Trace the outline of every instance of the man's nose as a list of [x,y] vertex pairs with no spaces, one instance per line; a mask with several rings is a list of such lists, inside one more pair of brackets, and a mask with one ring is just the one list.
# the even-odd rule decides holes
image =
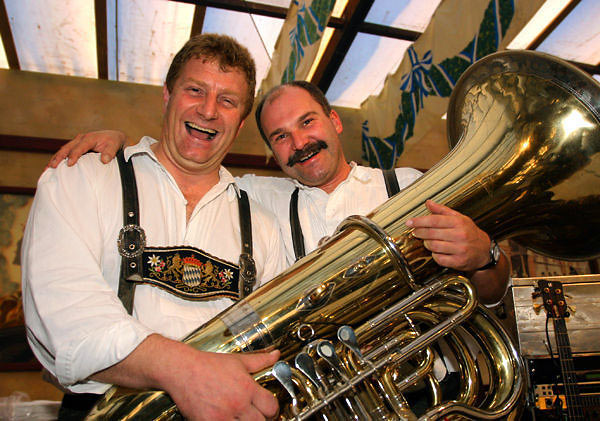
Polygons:
[[300,131],[296,130],[292,131],[290,135],[291,139],[292,147],[296,150],[300,150],[304,148],[309,141],[309,137]]
[[196,107],[197,113],[201,115],[204,119],[209,120],[216,119],[218,114],[217,109],[217,104],[216,99],[209,97],[202,99]]

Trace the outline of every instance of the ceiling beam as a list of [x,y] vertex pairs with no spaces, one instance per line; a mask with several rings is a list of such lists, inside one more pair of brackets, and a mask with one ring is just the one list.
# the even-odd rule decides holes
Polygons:
[[193,19],[192,24],[190,37],[202,33],[203,25],[206,12],[206,6],[195,5],[195,7]]
[[173,1],[183,3],[193,4],[197,6],[211,7],[238,12],[250,13],[258,15],[286,19],[288,9],[286,8],[258,3],[242,0],[170,0]]
[[326,93],[334,78],[361,26],[375,0],[349,0],[342,15],[344,26],[340,29],[335,29],[324,52],[312,78],[312,82],[318,86],[325,93]]
[[421,32],[381,25],[367,22],[363,22],[359,25],[358,32],[363,33],[397,39],[409,41],[413,42],[417,40],[422,33]]
[[538,48],[539,46],[552,32],[559,25],[580,2],[580,0],[572,0],[557,16],[531,43],[526,49],[533,50]]
[[0,32],[6,55],[8,63],[10,69],[20,70],[20,65],[16,49],[14,42],[6,8],[4,0],[0,0]]
[[[283,19],[287,17],[288,8],[273,6],[246,1],[236,0],[170,0],[176,2],[194,4],[198,7],[210,7],[227,10],[251,13],[260,16],[264,16]],[[359,26],[358,32],[398,39],[410,41],[416,40],[421,34],[420,32],[397,28],[365,22],[361,22]],[[343,29],[345,22],[344,18],[331,17],[327,26],[336,29]]]
[[98,73],[98,78],[108,80],[108,53],[107,30],[107,13],[106,0],[95,0],[95,10],[96,32],[97,67]]

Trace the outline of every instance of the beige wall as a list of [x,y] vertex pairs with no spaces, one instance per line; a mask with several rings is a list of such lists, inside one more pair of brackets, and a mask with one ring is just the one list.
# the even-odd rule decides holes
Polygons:
[[[117,128],[127,133],[134,142],[145,134],[155,137],[160,137],[162,113],[162,87],[46,74],[0,69],[0,134],[7,135],[59,139],[70,139],[79,133],[106,128]],[[4,169],[0,174],[0,186],[33,187],[52,154],[0,150],[0,166]],[[337,108],[344,123],[343,143],[348,160],[361,161],[360,127],[361,123],[357,110]],[[230,152],[239,154],[265,155],[265,148],[251,114]],[[267,175],[282,175],[279,171],[258,170],[233,168],[235,174],[251,172]]]

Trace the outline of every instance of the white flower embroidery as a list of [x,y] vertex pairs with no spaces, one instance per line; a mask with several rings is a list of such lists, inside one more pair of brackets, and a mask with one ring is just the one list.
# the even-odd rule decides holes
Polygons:
[[149,257],[148,264],[150,264],[151,267],[154,267],[160,263],[160,259],[158,256],[154,255],[153,255]]
[[233,277],[233,273],[230,269],[226,269],[222,271],[222,276],[227,279],[229,280],[230,279]]

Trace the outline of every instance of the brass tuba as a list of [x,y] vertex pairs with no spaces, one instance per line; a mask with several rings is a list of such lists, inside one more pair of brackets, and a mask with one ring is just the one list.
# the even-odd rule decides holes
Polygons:
[[[448,112],[448,135],[454,150],[423,177],[364,217],[349,217],[325,244],[294,264],[282,274],[189,335],[184,341],[197,349],[218,352],[246,352],[275,346],[282,351],[282,361],[255,377],[279,397],[282,419],[435,419],[450,415],[460,418],[490,419],[518,417],[524,393],[524,370],[517,349],[501,325],[487,309],[479,305],[471,283],[458,273],[439,267],[404,222],[409,218],[426,214],[425,201],[430,198],[471,217],[479,227],[497,239],[511,237],[535,251],[558,258],[585,259],[600,255],[600,85],[571,65],[547,55],[523,51],[490,54],[466,70],[453,91]],[[89,419],[176,419],[180,417],[172,400],[163,391],[133,391],[112,387],[92,411]],[[449,392],[432,369],[443,355],[451,361],[461,375],[457,387]],[[419,400],[425,399],[425,409],[418,409]]]

